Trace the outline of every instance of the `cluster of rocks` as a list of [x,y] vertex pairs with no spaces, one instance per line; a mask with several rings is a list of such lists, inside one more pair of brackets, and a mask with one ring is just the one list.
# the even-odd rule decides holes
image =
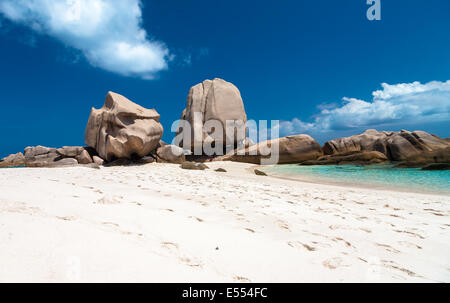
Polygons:
[[104,105],[101,109],[92,108],[86,129],[85,136],[86,147],[76,146],[67,146],[60,148],[52,148],[41,146],[29,147],[25,148],[24,152],[8,156],[0,161],[0,167],[15,167],[19,166],[34,167],[52,167],[86,165],[90,167],[122,165],[135,163],[140,164],[155,162],[183,163],[186,159],[182,148],[164,143],[161,139],[163,132],[163,128],[159,121],[159,114],[153,109],[145,109],[117,93],[108,92]]
[[11,155],[5,158],[0,161],[0,167],[15,167],[19,166],[34,167],[54,167],[84,165],[91,167],[96,168],[100,165],[103,165],[103,160],[97,156],[96,152],[92,148],[77,146],[67,146],[60,148],[51,148],[42,146],[38,146],[25,148],[24,152]]
[[377,151],[364,151],[360,152],[352,152],[337,154],[329,155],[325,155],[320,157],[316,160],[310,160],[300,163],[303,165],[339,165],[352,164],[356,165],[379,164],[388,161],[388,158],[383,154]]
[[[206,160],[221,161],[234,161],[258,164],[277,164],[298,163],[303,165],[352,164],[377,164],[390,161],[398,162],[397,167],[424,167],[424,169],[448,169],[450,162],[450,139],[446,139],[421,131],[405,131],[395,132],[368,130],[361,134],[329,141],[322,146],[309,135],[294,135],[254,144],[246,137],[247,133],[245,126],[227,129],[226,120],[247,122],[243,100],[237,86],[218,78],[211,80],[206,80],[192,87],[189,92],[186,107],[180,118],[191,126],[188,133],[181,123],[176,136],[182,138],[177,146],[162,142],[163,128],[159,121],[160,116],[156,110],[145,108],[116,93],[109,92],[101,109],[92,108],[85,132],[85,146],[67,146],[60,148],[51,148],[42,146],[28,147],[21,153],[14,154],[0,160],[0,167],[51,167],[83,165],[92,167],[134,164],[145,164],[155,162],[180,164],[183,169],[205,170],[205,165],[187,161],[194,160],[201,162]],[[191,156],[187,155],[208,144],[221,147],[221,151],[228,150],[230,141],[232,145],[231,152],[222,156]],[[223,127],[221,132],[205,126],[211,121],[219,121]],[[235,140],[227,140],[231,135]],[[277,155],[271,155],[274,150]]]
[[[424,167],[431,164],[450,164],[450,144],[448,140],[428,133],[423,131],[414,131],[412,132],[405,130],[398,132],[379,131],[371,129],[361,134],[329,141],[324,144],[322,148],[324,156],[314,161],[308,161],[301,164],[305,165],[336,164],[367,164],[380,163],[388,161],[393,162],[398,162],[397,167]],[[436,167],[445,167],[445,165],[433,166]]]
[[[278,145],[278,157],[273,158],[276,164],[298,163],[302,165],[343,165],[347,164],[360,165],[380,164],[390,162],[397,162],[396,167],[423,167],[423,169],[448,169],[450,162],[450,141],[422,131],[411,132],[404,130],[397,132],[378,131],[371,129],[361,134],[329,141],[322,146],[310,136],[302,135],[290,136],[264,142],[245,148],[244,152],[237,149],[231,153],[214,159],[220,161],[234,161],[259,164],[264,160],[271,160],[271,155],[264,152],[274,144]],[[272,164],[269,161],[264,164]]]

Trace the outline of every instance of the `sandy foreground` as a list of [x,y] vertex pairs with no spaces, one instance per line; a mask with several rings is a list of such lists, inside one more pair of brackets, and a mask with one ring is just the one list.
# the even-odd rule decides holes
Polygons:
[[[178,165],[168,164],[106,168],[0,169],[0,282],[276,282],[450,282],[450,196],[445,196],[323,185],[254,175],[249,164],[226,162],[208,163],[212,169],[203,171],[182,170]],[[217,167],[226,168],[226,173],[214,172]]]

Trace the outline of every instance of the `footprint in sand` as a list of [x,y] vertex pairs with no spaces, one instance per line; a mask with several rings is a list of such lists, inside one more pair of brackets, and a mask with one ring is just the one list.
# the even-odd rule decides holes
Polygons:
[[277,225],[282,229],[284,229],[290,231],[291,231],[289,226],[286,222],[279,220],[278,222],[277,220]]
[[343,259],[339,257],[334,257],[336,258],[333,258],[326,260],[322,262],[323,266],[332,270],[333,270],[341,266]]
[[56,216],[57,219],[65,221],[72,221],[76,220],[76,218],[72,216]]
[[187,218],[192,219],[194,219],[198,221],[199,222],[204,222],[204,220],[200,218],[194,216],[190,216]]
[[398,243],[403,246],[407,247],[412,248],[422,249],[422,247],[414,243],[406,241],[399,241]]
[[251,282],[251,280],[247,278],[240,276],[234,276],[233,279],[234,281],[239,282]]
[[179,246],[177,243],[165,241],[166,242],[161,242],[161,246],[166,249],[172,254],[177,256],[179,261],[182,263],[187,265],[191,267],[196,267],[201,268],[202,266],[201,262],[200,262],[189,257],[184,255],[181,255],[179,250]]
[[371,233],[373,232],[369,229],[365,228],[360,228],[360,230],[365,232],[367,233]]
[[103,197],[96,202],[93,203],[109,205],[114,204],[121,204],[120,197],[111,195],[107,195]]
[[389,245],[386,244],[374,243],[376,246],[384,248],[385,250],[391,252],[396,253],[400,253],[400,251],[394,248]]
[[389,268],[405,273],[409,276],[414,277],[419,277],[423,278],[423,277],[410,270],[409,270],[398,265],[394,262],[392,261],[382,260],[382,266]]
[[416,237],[422,239],[426,239],[423,236],[417,233],[405,230],[394,230],[395,232],[400,233],[404,233],[409,235],[413,237]]
[[331,240],[336,241],[340,241],[344,243],[347,247],[352,247],[351,243],[347,241],[342,238],[338,237],[335,238]]
[[316,251],[317,249],[317,248],[301,242],[297,241],[295,242],[290,242],[286,243],[291,247],[296,248],[303,248],[309,251]]
[[119,227],[119,224],[118,224],[111,222],[102,222],[101,224],[105,225],[109,225],[117,227]]

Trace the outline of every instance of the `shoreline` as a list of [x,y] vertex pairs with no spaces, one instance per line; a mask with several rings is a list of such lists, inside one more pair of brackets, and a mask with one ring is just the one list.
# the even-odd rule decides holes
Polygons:
[[[428,195],[432,195],[449,197],[450,193],[441,192],[437,190],[418,189],[417,187],[397,186],[392,186],[367,182],[368,183],[352,183],[348,181],[330,180],[325,178],[315,177],[300,174],[280,173],[274,173],[268,170],[277,165],[260,165],[248,163],[243,163],[250,166],[245,169],[249,174],[254,174],[254,169],[259,169],[265,172],[270,177],[271,177],[283,180],[287,180],[304,183],[334,186],[342,188],[360,189],[375,190],[397,192],[412,193]],[[1,169],[37,169],[35,168],[20,166],[14,167],[0,168]],[[121,167],[134,167],[143,166],[146,164],[137,164],[133,165],[126,165]],[[71,167],[55,167],[49,169],[60,169],[69,168]],[[215,162],[204,162],[208,165]],[[180,164],[172,164],[176,166]],[[233,162],[236,163],[241,163],[243,162]],[[220,163],[220,161],[215,163]]]
[[334,181],[324,178],[308,176],[307,175],[283,173],[276,173],[270,172],[270,168],[275,165],[269,165],[265,166],[257,165],[253,168],[261,169],[270,176],[276,178],[300,182],[304,182],[314,184],[327,185],[347,188],[358,189],[362,189],[375,190],[397,192],[415,193],[420,194],[442,196],[449,197],[450,193],[441,192],[437,190],[432,190],[420,189],[416,187],[398,186],[391,186],[387,185],[370,183],[371,182],[363,183],[351,183],[348,181],[342,181],[338,180]]
[[[254,174],[254,169],[259,169],[263,171],[270,177],[278,179],[310,184],[334,186],[340,188],[360,189],[367,190],[375,190],[395,192],[406,193],[412,193],[428,195],[432,195],[450,197],[450,194],[431,190],[421,190],[415,187],[397,186],[392,186],[370,183],[351,183],[347,181],[332,181],[325,178],[307,176],[305,175],[284,173],[274,173],[267,170],[277,165],[260,165],[248,163],[243,163],[250,166],[245,169],[249,174]],[[37,169],[23,166],[17,166],[19,167],[0,168],[1,169]],[[121,167],[136,167],[143,166],[146,164],[138,164],[134,165],[126,165]],[[55,167],[47,169],[65,169],[71,167]],[[206,162],[207,165],[215,162]],[[237,164],[242,162],[233,162]],[[170,164],[172,165],[180,165],[178,164]],[[220,161],[215,163],[221,163]],[[171,163],[164,163],[169,164]]]

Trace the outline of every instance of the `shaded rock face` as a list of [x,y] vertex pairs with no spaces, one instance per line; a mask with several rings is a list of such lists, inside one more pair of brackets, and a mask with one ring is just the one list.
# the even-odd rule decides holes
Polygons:
[[450,145],[449,147],[428,152],[429,151],[420,152],[422,153],[415,154],[408,158],[407,160],[403,161],[396,165],[396,167],[408,167],[413,168],[422,167],[428,164],[439,163],[446,163],[450,164]]
[[[205,141],[216,145],[225,146],[227,141],[227,135],[229,138],[229,142],[235,146],[240,143],[238,139],[245,140],[246,130],[245,124],[247,119],[242,98],[240,92],[236,86],[224,80],[217,78],[213,80],[206,80],[192,87],[188,95],[186,108],[181,115],[181,120],[185,120],[191,126],[190,133],[186,130],[183,130],[183,137],[180,146],[193,151],[200,151]],[[226,130],[226,120],[235,121],[242,121],[243,124],[233,129]],[[222,126],[223,132],[220,132],[214,128],[209,129],[208,125],[209,121],[218,121]],[[181,130],[180,128],[176,134],[180,134]],[[188,143],[190,136],[190,147]]]
[[159,121],[159,114],[153,109],[147,109],[140,106],[120,95],[112,92],[108,92],[104,106],[100,109],[92,109],[86,129],[85,136],[85,143],[96,150],[99,156],[106,161],[123,158],[137,158],[146,156],[156,148],[163,134],[163,128]]
[[369,151],[379,151],[386,154],[385,146],[386,145],[382,143],[390,136],[394,134],[393,132],[384,132],[386,131],[379,132],[373,129],[370,129],[363,133],[363,134],[351,136],[352,137],[334,139],[325,143],[323,147],[323,151],[325,155],[339,154],[343,154],[352,152]]
[[309,160],[301,163],[301,165],[323,165],[346,164],[365,165],[382,163],[389,160],[383,153],[376,151],[363,151],[361,152],[350,152],[347,154],[341,154],[327,155],[320,157],[316,160]]
[[[269,162],[267,163],[278,164],[298,163],[309,160],[315,160],[323,155],[321,148],[318,142],[308,135],[296,135],[294,136],[290,136],[267,141],[245,148],[242,155],[236,150],[232,153],[216,159],[218,161],[234,161],[258,164],[262,164],[263,158]],[[278,153],[278,157],[273,156],[271,151]],[[271,152],[269,154],[267,151],[268,148]],[[271,157],[275,162],[271,162]]]
[[166,144],[167,145],[162,146],[157,149],[157,157],[163,161],[159,161],[161,162],[176,163],[180,164],[184,162],[185,162],[185,158],[184,151],[183,149],[179,147],[174,145],[170,145]]
[[324,144],[323,150],[326,155],[341,154],[365,151],[378,151],[386,155],[389,160],[396,161],[405,161],[421,155],[444,149],[450,146],[450,143],[440,137],[421,131],[416,131],[412,132],[404,130],[400,132],[387,132],[385,131],[379,132],[375,130],[367,130],[365,133],[345,138],[341,138],[329,141]]
[[429,164],[422,168],[422,170],[450,170],[450,163],[431,163],[433,164]]

